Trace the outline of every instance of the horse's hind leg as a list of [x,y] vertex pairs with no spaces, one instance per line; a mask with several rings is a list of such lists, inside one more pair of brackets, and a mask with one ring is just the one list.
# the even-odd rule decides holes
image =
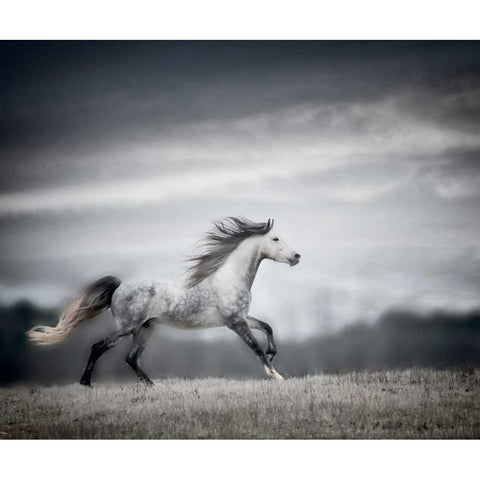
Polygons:
[[273,331],[271,327],[268,323],[261,321],[251,316],[247,316],[247,322],[251,329],[255,329],[260,330],[264,332],[267,338],[267,348],[265,353],[269,361],[272,362],[273,358],[277,353],[277,348],[274,339],[273,335]]
[[127,364],[133,369],[140,380],[149,386],[154,384],[140,366],[140,359],[149,338],[153,330],[154,324],[150,321],[146,321],[133,335],[132,347],[127,356],[126,359]]
[[91,386],[91,377],[96,361],[107,351],[116,345],[124,338],[132,334],[133,332],[133,328],[127,328],[129,329],[124,329],[109,335],[104,339],[92,345],[90,356],[80,381],[81,384],[87,386]]

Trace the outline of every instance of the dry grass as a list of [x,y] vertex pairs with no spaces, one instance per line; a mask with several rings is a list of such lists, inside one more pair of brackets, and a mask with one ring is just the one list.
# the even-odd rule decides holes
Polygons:
[[290,438],[480,438],[480,370],[450,371],[408,370],[377,373],[352,373],[289,379],[283,382],[263,381],[241,381],[221,379],[202,379],[194,380],[168,379],[148,390],[140,384],[97,384],[92,390],[78,385],[46,387],[20,387],[0,389],[1,412],[0,419],[0,438],[150,438],[154,439],[169,438],[252,438],[267,439]]

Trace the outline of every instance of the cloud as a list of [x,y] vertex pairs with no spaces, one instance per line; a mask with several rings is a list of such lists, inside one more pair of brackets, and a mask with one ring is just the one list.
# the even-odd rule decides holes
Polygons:
[[447,150],[440,155],[430,164],[422,169],[422,173],[427,183],[431,185],[435,192],[442,197],[451,200],[459,200],[473,197],[474,198],[480,197],[480,148],[469,148],[464,146]]
[[[254,187],[269,179],[288,178],[295,184],[295,178],[302,175],[342,169],[351,177],[347,182],[345,178],[338,184],[318,184],[318,193],[327,198],[349,201],[360,201],[377,197],[401,184],[398,179],[363,179],[359,183],[350,170],[358,165],[372,173],[371,163],[383,162],[392,164],[421,156],[429,158],[438,157],[440,152],[453,150],[461,145],[477,148],[479,141],[477,136],[415,119],[401,108],[401,95],[393,94],[381,100],[350,104],[310,104],[238,119],[230,122],[211,120],[185,126],[170,136],[163,138],[154,137],[142,143],[126,143],[100,157],[96,155],[79,155],[56,161],[52,165],[82,165],[92,171],[100,173],[100,181],[87,184],[78,181],[72,185],[4,194],[0,196],[0,214],[17,214],[36,211],[76,209],[99,207],[120,207],[162,202],[172,198],[215,193],[227,188],[242,189],[245,184]],[[470,177],[460,178],[449,176],[448,180],[431,170],[428,176],[439,194],[451,198],[466,192],[475,192],[477,184]],[[149,178],[142,177],[148,170]],[[132,180],[132,165],[135,169]]]

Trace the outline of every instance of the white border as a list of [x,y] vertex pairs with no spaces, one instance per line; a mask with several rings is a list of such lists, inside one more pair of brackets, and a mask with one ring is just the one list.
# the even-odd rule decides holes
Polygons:
[[1,441],[2,478],[34,478],[38,480],[97,478],[139,480],[144,478],[175,479],[192,478],[213,480],[280,479],[286,478],[296,480],[307,478],[364,479],[396,480],[433,478],[437,480],[457,478],[470,478],[478,469],[478,442],[470,441],[299,441],[66,441]]
[[442,0],[361,0],[314,1],[310,0],[174,0],[165,1],[143,0],[130,1],[120,0],[84,0],[80,1],[50,0],[11,0],[2,2],[0,21],[0,36],[4,39],[477,39],[479,35],[478,23],[479,13],[479,3],[472,0],[458,0],[454,2]]

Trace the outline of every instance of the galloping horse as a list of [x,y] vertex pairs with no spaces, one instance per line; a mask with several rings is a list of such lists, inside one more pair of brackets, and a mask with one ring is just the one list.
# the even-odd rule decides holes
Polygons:
[[[188,270],[185,285],[172,287],[162,283],[124,282],[113,276],[101,278],[81,291],[69,304],[56,327],[36,326],[28,332],[29,339],[40,346],[54,344],[63,340],[83,321],[91,318],[110,308],[118,327],[116,331],[92,346],[90,356],[80,381],[82,385],[91,386],[91,377],[96,361],[107,351],[129,336],[133,335],[133,343],[126,360],[142,382],[154,384],[140,366],[140,358],[156,323],[182,329],[197,329],[225,326],[237,333],[262,362],[268,377],[278,380],[284,379],[272,366],[272,361],[277,351],[270,325],[253,317],[248,314],[251,301],[251,288],[259,266],[264,258],[293,265],[299,264],[300,255],[293,250],[272,230],[274,221],[270,219],[266,222],[256,223],[244,218],[230,217],[215,223],[213,229],[205,235],[203,253],[190,258],[192,264]],[[263,331],[267,335],[268,344],[265,353],[252,333],[251,328]]]

